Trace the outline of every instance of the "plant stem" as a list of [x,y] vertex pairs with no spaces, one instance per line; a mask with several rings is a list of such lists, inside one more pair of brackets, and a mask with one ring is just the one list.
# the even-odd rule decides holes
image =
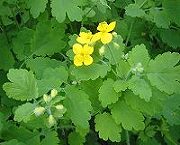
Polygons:
[[134,19],[131,23],[130,27],[127,38],[125,44],[126,47],[127,45],[129,40],[132,32],[133,25],[135,22],[135,21]]
[[89,12],[88,10],[87,12],[83,17],[81,23],[81,27],[83,27],[83,22],[87,15],[91,12],[95,5],[96,4],[92,5],[90,9],[89,8]]
[[130,143],[129,134],[127,130],[125,130],[126,136],[126,144],[129,145],[130,145]]
[[107,45],[109,50],[114,61],[118,72],[120,72],[119,68],[118,67],[118,63],[117,63],[112,51],[108,44]]
[[144,0],[144,1],[140,6],[139,8],[143,7],[143,6],[147,1],[148,0]]

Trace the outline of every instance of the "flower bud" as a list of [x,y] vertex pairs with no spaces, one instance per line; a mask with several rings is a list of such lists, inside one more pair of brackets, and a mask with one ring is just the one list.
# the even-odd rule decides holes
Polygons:
[[99,53],[101,56],[104,55],[105,51],[105,47],[103,46],[99,49]]
[[141,63],[138,63],[136,67],[137,72],[141,73],[145,70],[144,69]]
[[72,81],[72,84],[75,85],[77,84],[77,81]]
[[64,106],[61,104],[57,105],[54,107],[58,110],[60,110],[64,109]]
[[46,93],[45,95],[44,93],[43,98],[46,103],[50,102],[52,98],[48,95]]
[[54,90],[51,90],[51,96],[53,99],[56,95],[57,97],[58,91],[56,89],[52,89]]
[[128,55],[130,54],[126,53],[128,54],[123,54],[122,57],[125,61],[126,60],[128,59]]
[[43,107],[36,107],[34,110],[34,114],[37,116],[39,116],[43,114],[44,114],[45,110],[45,108]]
[[116,32],[112,32],[112,35],[115,37],[117,37],[117,33]]
[[119,49],[120,45],[118,43],[114,42],[113,43],[114,47],[117,49]]
[[54,117],[52,116],[54,115],[49,115],[48,120],[48,124],[49,122],[50,127],[55,125],[56,123],[56,121]]

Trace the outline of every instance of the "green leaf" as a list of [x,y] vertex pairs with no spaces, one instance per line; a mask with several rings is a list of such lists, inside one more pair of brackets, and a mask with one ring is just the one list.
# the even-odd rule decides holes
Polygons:
[[128,87],[128,82],[123,80],[117,80],[114,84],[113,86],[115,91],[118,92],[125,91]]
[[[95,16],[96,14],[96,12],[92,9],[90,7],[86,7],[83,11],[84,15],[85,15],[87,16],[85,17],[91,18]],[[89,11],[90,11],[90,12],[89,13]],[[87,14],[88,15],[86,15],[86,14]]]
[[162,145],[154,138],[149,138],[145,141],[141,141],[138,145]]
[[113,118],[117,124],[122,124],[122,127],[127,130],[143,130],[145,127],[143,114],[138,111],[133,109],[129,106],[123,101],[120,101],[120,99],[117,103],[112,105],[111,113]]
[[136,4],[129,4],[126,8],[125,6],[126,14],[127,15],[133,17],[141,17],[145,16],[145,12]]
[[0,145],[27,145],[23,143],[18,141],[19,140],[13,139],[10,140],[5,142],[0,143],[2,144]]
[[95,114],[99,112],[102,108],[101,104],[98,98],[99,93],[98,91],[100,87],[101,87],[103,82],[102,79],[98,78],[100,79],[85,81],[81,82],[80,86],[81,86],[83,91],[85,91],[88,95],[92,105],[93,109],[93,113]]
[[59,145],[59,140],[58,135],[56,131],[46,131],[45,134],[45,138],[41,141],[41,145]]
[[8,79],[12,82],[8,82],[3,85],[3,89],[5,90],[8,97],[17,100],[25,101],[26,100],[31,100],[38,97],[38,91],[36,79],[34,78],[34,74],[31,72],[26,71],[28,70],[22,69],[10,69],[8,74],[7,75]]
[[43,13],[45,11],[46,5],[48,2],[48,0],[29,0],[27,3],[27,4],[30,9],[30,11],[33,17],[36,18],[41,14],[39,13]]
[[143,44],[139,45],[137,45],[132,49],[133,50],[129,52],[129,57],[128,61],[131,66],[135,66],[136,64],[141,63],[143,66],[144,67],[146,68],[149,62],[150,58],[147,50],[145,45]]
[[170,29],[164,30],[164,29],[160,31],[160,36],[163,42],[170,46],[174,48],[176,48],[180,47],[180,43],[179,39],[180,37],[180,31],[176,30],[176,31],[172,29]]
[[130,73],[131,68],[128,62],[123,60],[121,60],[118,64],[116,68],[116,69],[118,76],[122,78],[123,79],[127,79],[128,75],[127,77],[128,73]]
[[46,58],[40,57],[36,57],[38,58],[28,60],[27,63],[27,67],[29,68],[34,72],[35,72],[36,75],[38,79],[39,79],[43,78],[43,74],[45,69],[50,68],[55,68],[61,66],[62,66],[62,62],[58,61],[54,59],[51,59],[47,57]]
[[20,106],[19,105],[15,112],[14,120],[20,122],[22,121],[26,123],[30,120],[30,118],[33,113],[34,108],[34,104],[28,103],[26,103],[24,104]]
[[31,40],[34,35],[34,30],[33,30],[25,27],[21,29],[17,34],[17,35],[13,40],[13,50],[16,55],[17,58],[22,61],[24,59],[26,59],[33,53],[31,49]]
[[180,58],[180,55],[177,53],[173,53],[167,52],[161,55],[158,55],[155,59],[150,61],[149,66],[147,72],[147,76],[150,81],[151,85],[156,87],[157,88],[161,91],[163,91],[169,94],[171,94],[175,92],[179,92],[180,84],[178,81],[180,81],[180,66],[174,66],[179,62]]
[[71,132],[68,137],[68,141],[69,145],[84,145],[85,140],[86,139],[79,134],[80,133],[75,132]]
[[2,136],[4,140],[7,140],[16,139],[20,142],[24,143],[26,145],[40,145],[40,136],[39,131],[36,130],[32,131],[31,131],[26,128],[22,126],[17,127],[16,125],[11,123],[7,123],[6,126],[6,128],[3,128]]
[[60,66],[56,68],[47,68],[45,69],[41,80],[38,80],[39,96],[41,96],[49,91],[53,89],[57,89],[58,91],[59,87],[63,84],[62,83],[67,81],[68,77],[68,73],[64,67],[62,66]]
[[54,55],[52,54],[57,53],[61,51],[65,47],[65,43],[62,39],[64,36],[64,26],[62,23],[61,25],[57,22],[53,20],[50,21],[42,22],[37,23],[36,30],[34,36],[32,40],[32,48],[33,54],[35,54],[39,56],[50,55]]
[[124,96],[126,103],[134,109],[144,113],[152,116],[158,114],[160,114],[162,112],[164,104],[165,104],[165,100],[167,99],[167,94],[161,92],[157,89],[153,89],[152,94],[152,96],[149,102],[147,102],[143,99],[142,99],[138,96],[137,96],[133,93],[129,91],[124,94]]
[[106,76],[108,69],[109,71],[109,67],[107,65],[103,64],[97,64],[93,63],[92,65],[79,67],[72,66],[71,70],[72,68],[72,70],[71,74],[76,77],[77,80],[87,80],[91,79],[94,80],[98,78],[99,77],[103,77],[101,78],[105,77],[105,74]]
[[113,142],[120,142],[121,140],[121,135],[120,133],[122,130],[120,126],[116,124],[111,115],[107,113],[102,113],[104,114],[100,114],[96,115],[95,120],[95,129],[98,133],[99,131],[99,137],[106,141],[109,139],[110,140]]
[[153,8],[150,10],[150,14],[153,15],[153,20],[152,21],[158,26],[156,27],[168,29],[170,24],[170,19],[167,14],[164,10],[157,10]]
[[66,97],[67,97],[64,102],[64,105],[67,109],[67,113],[70,118],[74,124],[78,127],[85,129],[89,128],[89,124],[88,121],[90,120],[91,116],[90,111],[92,110],[91,103],[88,98],[88,95],[84,92],[75,88],[75,87],[70,86],[65,89],[66,93]]
[[121,36],[120,35],[116,35],[118,36],[115,36],[112,42],[108,44],[103,46],[104,48],[105,46],[104,51],[104,55],[108,60],[109,58],[109,62],[114,65],[115,64],[117,64],[122,58],[123,53],[122,51],[124,50],[125,46],[123,43],[123,40]]
[[143,79],[139,77],[135,76],[133,76],[128,82],[128,88],[132,90],[135,95],[140,95],[138,96],[148,102],[152,96],[152,91],[150,86],[148,82],[147,82]]
[[12,68],[15,62],[14,58],[9,48],[8,47],[9,45],[5,38],[1,35],[0,36],[0,50],[1,48],[0,57],[0,69],[2,69],[6,71],[11,68]]
[[66,13],[67,15],[71,22],[72,21],[81,21],[82,19],[82,10],[76,5],[77,4],[73,2],[75,1],[69,0],[52,0],[51,4],[52,12],[52,16],[54,16],[60,24],[61,23],[66,19]]
[[103,107],[106,107],[111,104],[117,102],[120,95],[121,94],[119,94],[115,91],[113,87],[114,83],[115,82],[111,79],[107,79],[107,80],[102,83],[104,84],[100,87],[99,92],[99,99]]
[[171,20],[171,21],[176,23],[176,24],[180,26],[180,18],[179,20],[180,14],[180,4],[179,0],[171,0],[173,1],[169,0],[163,0],[162,3],[162,5],[165,11]]
[[176,125],[180,125],[180,96],[179,94],[175,94],[171,96],[170,97],[170,98],[166,100],[163,110],[163,114],[165,118],[166,118],[168,122],[171,126]]

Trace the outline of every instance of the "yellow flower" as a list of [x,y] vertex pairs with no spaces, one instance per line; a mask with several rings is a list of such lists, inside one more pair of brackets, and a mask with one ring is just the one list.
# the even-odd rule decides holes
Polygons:
[[100,41],[104,44],[106,44],[112,41],[112,37],[113,37],[111,33],[109,32],[113,31],[116,25],[116,24],[115,20],[114,22],[111,22],[108,26],[107,22],[103,22],[99,23],[99,24],[97,28],[98,31],[101,31],[93,35],[92,42],[97,42],[95,41],[102,40]]
[[94,48],[86,44],[83,46],[77,43],[73,45],[73,51],[75,55],[74,58],[74,64],[77,66],[82,66],[83,64],[87,66],[93,63],[93,59],[90,55],[93,53],[94,49]]
[[90,43],[93,36],[91,32],[80,32],[80,33],[76,40],[78,42],[81,44],[89,44]]

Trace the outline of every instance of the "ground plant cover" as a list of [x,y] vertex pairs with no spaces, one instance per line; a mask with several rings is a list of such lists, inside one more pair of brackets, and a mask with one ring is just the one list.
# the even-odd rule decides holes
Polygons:
[[0,145],[180,145],[180,56],[179,52],[180,48],[180,0],[0,0]]

